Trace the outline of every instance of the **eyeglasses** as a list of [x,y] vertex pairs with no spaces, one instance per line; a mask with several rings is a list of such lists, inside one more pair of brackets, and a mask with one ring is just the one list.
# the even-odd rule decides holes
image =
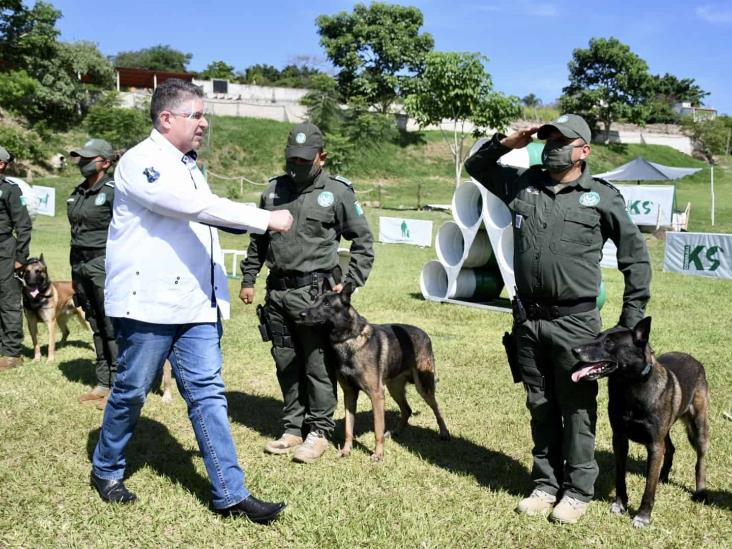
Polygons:
[[192,119],[198,121],[205,117],[206,113],[202,111],[198,111],[189,113],[178,113],[169,111],[171,115],[176,116],[184,117],[188,120]]

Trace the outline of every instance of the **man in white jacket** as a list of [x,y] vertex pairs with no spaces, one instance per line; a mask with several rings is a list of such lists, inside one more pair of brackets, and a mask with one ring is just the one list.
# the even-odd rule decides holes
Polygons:
[[116,191],[113,218],[109,231],[106,261],[105,307],[117,330],[119,347],[118,374],[106,408],[100,435],[92,460],[91,483],[104,501],[124,503],[137,499],[122,483],[125,467],[124,450],[131,437],[147,395],[166,358],[171,362],[179,390],[188,405],[188,412],[211,483],[214,510],[226,515],[243,515],[256,522],[269,522],[283,510],[286,504],[260,501],[248,492],[230,431],[221,370],[222,359],[220,345],[222,318],[228,318],[230,306],[223,258],[216,227],[235,232],[288,231],[293,219],[287,210],[270,212],[214,196],[196,163],[196,154],[208,126],[200,87],[174,78],[161,84],[154,92],[151,103],[152,135],[126,153],[115,171]]

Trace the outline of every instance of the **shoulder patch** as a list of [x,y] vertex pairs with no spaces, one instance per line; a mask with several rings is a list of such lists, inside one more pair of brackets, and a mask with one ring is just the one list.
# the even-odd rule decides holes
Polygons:
[[618,188],[613,185],[605,180],[600,178],[594,177],[592,179],[597,182],[608,187],[613,190],[619,194],[621,194]]
[[143,170],[143,173],[146,177],[149,183],[153,183],[154,182],[160,177],[160,173],[153,167],[152,166]]
[[351,181],[345,177],[340,175],[336,175],[332,178],[342,183],[348,187],[353,189],[353,185]]

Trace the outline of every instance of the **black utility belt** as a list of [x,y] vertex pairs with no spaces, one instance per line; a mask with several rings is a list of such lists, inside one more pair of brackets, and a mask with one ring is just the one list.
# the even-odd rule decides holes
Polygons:
[[267,288],[271,290],[277,290],[296,289],[318,283],[322,280],[326,280],[332,277],[336,284],[340,283],[341,273],[340,268],[337,267],[327,271],[314,271],[309,273],[290,275],[278,275],[271,272],[267,279]]
[[596,308],[596,298],[591,298],[579,299],[570,301],[540,302],[525,298],[519,298],[524,309],[528,320],[552,320],[560,317],[587,312],[591,311]]
[[90,261],[99,257],[106,256],[106,248],[86,248],[72,247],[70,251],[70,261],[73,263]]

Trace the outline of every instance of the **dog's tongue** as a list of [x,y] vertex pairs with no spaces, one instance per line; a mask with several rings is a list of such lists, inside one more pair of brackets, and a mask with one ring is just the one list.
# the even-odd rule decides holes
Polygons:
[[29,292],[32,298],[34,298],[39,294],[39,290],[37,288],[35,289],[34,289]]
[[602,368],[602,363],[598,363],[594,364],[591,364],[572,373],[571,378],[573,382],[577,382],[593,372],[598,370]]

